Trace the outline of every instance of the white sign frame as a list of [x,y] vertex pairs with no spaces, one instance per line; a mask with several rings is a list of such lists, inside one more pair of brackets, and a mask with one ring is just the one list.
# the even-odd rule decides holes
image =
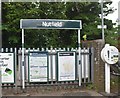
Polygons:
[[[77,69],[76,66],[77,68],[76,59],[76,52],[74,51],[68,52],[70,51],[58,51],[57,54],[57,80],[60,81],[75,81],[76,79]],[[69,65],[69,66],[65,66],[65,65]],[[72,67],[69,67],[70,65]]]
[[119,58],[119,53],[118,49],[114,46],[109,46],[109,44],[106,44],[104,48],[102,49],[101,53],[101,57],[104,62],[112,65],[112,64],[116,64],[118,62]]
[[[40,52],[29,52],[28,61],[28,78],[29,82],[33,83],[38,82],[48,82],[49,76],[48,78],[49,74],[48,76],[49,73],[48,70],[49,72],[48,67],[48,52],[42,52],[38,51]],[[34,73],[34,72],[38,73],[36,74],[34,74],[34,78],[35,76],[36,75],[36,77],[38,77],[38,79],[31,79],[32,74],[30,73]],[[41,66],[41,65],[35,65],[33,64],[37,64],[37,62],[40,64],[40,63],[42,64],[44,65]],[[40,70],[43,70],[47,72],[45,73],[46,72],[43,73],[42,71],[42,74]],[[42,63],[40,62],[42,61],[44,60],[45,61],[44,64],[43,64],[43,62]],[[32,54],[36,54],[35,57],[33,56],[32,55]],[[41,73],[42,76],[39,76]],[[46,76],[42,77],[44,75]],[[36,55],[39,54],[38,56]],[[34,70],[31,70],[32,69]],[[35,70],[37,71],[34,71]]]
[[1,68],[1,69],[2,83],[6,83],[13,84],[15,83],[15,54],[10,52],[11,53],[7,53],[3,52],[1,53],[0,54],[0,60],[3,62]]

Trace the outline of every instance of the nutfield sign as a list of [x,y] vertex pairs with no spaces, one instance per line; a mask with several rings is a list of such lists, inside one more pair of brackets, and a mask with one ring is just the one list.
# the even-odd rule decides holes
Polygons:
[[81,29],[82,28],[81,25],[81,20],[64,20],[50,19],[21,19],[20,22],[20,28],[25,29]]

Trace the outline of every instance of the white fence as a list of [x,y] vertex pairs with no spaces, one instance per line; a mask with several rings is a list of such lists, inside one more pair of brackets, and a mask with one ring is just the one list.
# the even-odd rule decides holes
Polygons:
[[[76,80],[78,80],[78,76],[79,72],[78,74],[79,70],[78,72],[79,67],[78,64],[79,66],[78,55],[78,49],[76,48],[77,49],[70,48],[64,49],[66,48],[60,49],[62,48],[56,49],[58,48],[52,49],[53,48],[49,49],[48,48],[44,49],[45,48],[39,49],[40,48],[35,49],[35,48],[32,49],[28,48],[30,49],[25,49],[25,78],[26,86],[30,85],[32,83],[29,83],[28,78],[28,51],[48,51],[48,56],[49,64],[49,68],[48,66],[49,70],[48,83],[44,83],[46,84],[50,84],[51,86],[51,82],[54,86],[53,82],[54,83],[57,85],[57,83],[60,83],[57,80],[56,76],[57,70],[56,68],[57,64],[57,52],[60,51],[75,51],[77,55],[77,60],[76,58],[77,66],[77,75]],[[81,48],[81,58],[82,74],[82,83],[89,83],[93,82],[94,69],[93,64],[94,66],[94,49],[92,48],[86,48],[88,49],[83,48],[82,50]],[[1,52],[3,53],[7,53],[12,52],[15,54],[15,83],[13,84],[12,85],[16,87],[21,86],[22,83],[21,79],[22,80],[21,68],[22,60],[22,51],[20,47],[20,49],[16,49],[15,47],[15,49],[11,48],[10,49],[6,48],[6,49],[1,48]],[[73,81],[73,83],[78,83],[78,81]],[[5,83],[3,83],[3,86],[7,84]],[[67,82],[62,82],[64,83],[68,83],[69,81]],[[40,82],[39,84],[41,84]]]

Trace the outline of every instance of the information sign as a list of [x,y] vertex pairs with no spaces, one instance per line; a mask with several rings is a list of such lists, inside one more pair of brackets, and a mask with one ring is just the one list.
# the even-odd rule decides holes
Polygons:
[[29,75],[28,73],[29,77],[29,82],[47,82],[48,80],[48,52],[30,52],[29,55]]
[[76,52],[58,52],[58,81],[74,81],[76,77],[76,59],[75,61],[76,57]]
[[14,53],[0,53],[0,57],[1,67],[1,73],[2,79],[2,83],[14,83],[14,74],[15,76],[14,71]]

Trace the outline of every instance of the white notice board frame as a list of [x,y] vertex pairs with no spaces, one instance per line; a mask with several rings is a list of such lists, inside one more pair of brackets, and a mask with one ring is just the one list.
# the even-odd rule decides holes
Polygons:
[[0,61],[2,62],[1,69],[2,83],[6,83],[13,84],[15,83],[15,62],[14,53],[10,52],[10,53],[1,52],[3,53],[0,53]]
[[[36,82],[48,82],[49,77],[49,73],[48,70],[49,72],[48,67],[48,52],[44,51],[46,52],[42,52],[40,51],[38,52],[29,52],[28,61],[28,78],[29,82],[33,83]],[[30,78],[32,77],[36,77],[36,79],[34,78]],[[40,72],[43,71],[45,72]],[[34,75],[32,74],[35,73]],[[37,78],[38,76],[38,80]],[[39,65],[36,65],[37,64]]]
[[[74,51],[58,51],[57,54],[57,80],[60,81],[76,81],[76,78],[77,74],[76,76],[77,72],[77,66],[76,62],[77,64],[76,59],[77,61],[76,56],[76,52]],[[70,66],[72,67],[69,67]]]

